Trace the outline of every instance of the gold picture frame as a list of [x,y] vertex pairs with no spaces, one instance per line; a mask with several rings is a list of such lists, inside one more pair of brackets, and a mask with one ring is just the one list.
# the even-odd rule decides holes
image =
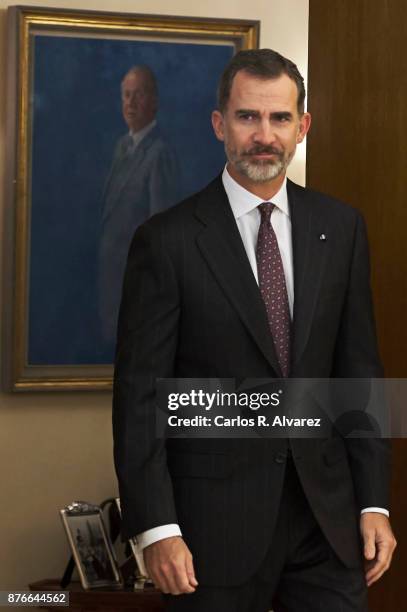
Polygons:
[[[104,108],[114,108],[110,86],[118,74],[113,73],[125,58],[147,53],[155,70],[166,79],[171,69],[174,81],[179,78],[177,89],[165,88],[171,108],[181,108],[183,101],[182,83],[199,103],[191,111],[191,101],[185,100],[186,113],[196,112],[198,119],[188,115],[188,126],[202,122],[201,130],[209,129],[209,118],[199,105],[213,88],[214,72],[222,70],[216,56],[258,46],[260,25],[257,21],[114,13],[17,6],[8,8],[7,169],[7,195],[5,255],[6,260],[4,318],[4,388],[9,391],[110,390],[112,386],[112,348],[101,348],[94,326],[95,297],[89,288],[93,281],[91,264],[86,250],[95,238],[97,196],[89,191],[105,162],[102,158],[109,132],[111,111],[107,122]],[[211,143],[204,148],[189,135],[191,151],[212,159]],[[189,128],[182,129],[182,109],[176,116],[180,138],[172,138],[186,148]],[[94,127],[92,146],[86,132],[97,114],[104,131]],[[194,78],[177,74],[186,63]],[[86,74],[88,57],[98,52],[97,59]],[[180,161],[191,164],[192,156],[184,152]],[[206,73],[202,67],[207,55],[212,63]],[[111,134],[118,127],[116,118],[111,120]],[[186,196],[189,189],[204,186],[197,183],[184,188]],[[196,163],[209,174],[210,165]],[[178,63],[168,64],[172,52]],[[94,78],[98,85],[90,86],[88,81]],[[85,192],[88,199],[77,205]],[[189,58],[183,64],[177,55]],[[88,151],[88,156],[79,157],[82,150]],[[75,149],[71,142],[76,133]],[[107,91],[105,104],[102,93]]]

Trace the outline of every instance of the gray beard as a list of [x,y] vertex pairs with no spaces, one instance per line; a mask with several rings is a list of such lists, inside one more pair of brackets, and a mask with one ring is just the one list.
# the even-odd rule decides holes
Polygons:
[[281,158],[275,162],[269,162],[257,164],[244,159],[240,159],[234,163],[237,170],[252,181],[258,183],[263,183],[271,181],[280,175],[285,171],[287,166]]
[[293,156],[293,153],[285,160],[283,154],[275,161],[261,161],[253,162],[240,156],[235,151],[231,151],[225,144],[225,152],[229,162],[233,164],[238,171],[240,173],[256,183],[266,183],[276,178],[285,172]]

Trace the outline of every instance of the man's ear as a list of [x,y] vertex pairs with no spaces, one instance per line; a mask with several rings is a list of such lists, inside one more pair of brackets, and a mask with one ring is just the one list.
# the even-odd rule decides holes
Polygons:
[[215,134],[218,140],[223,141],[224,141],[224,128],[223,117],[222,113],[218,110],[214,110],[216,111],[213,111],[211,116],[212,124]]
[[305,137],[307,134],[310,128],[311,122],[311,117],[310,113],[306,112],[301,116],[300,121],[299,128],[297,136],[297,144],[302,142]]

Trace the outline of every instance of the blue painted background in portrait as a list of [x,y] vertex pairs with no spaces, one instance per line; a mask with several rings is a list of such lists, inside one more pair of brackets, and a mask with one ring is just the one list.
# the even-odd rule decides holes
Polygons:
[[121,114],[120,83],[125,73],[135,64],[148,64],[156,75],[159,88],[159,108],[157,120],[168,141],[175,150],[180,162],[180,196],[185,196],[203,187],[221,170],[224,163],[223,145],[214,138],[209,116],[215,105],[217,83],[223,68],[234,52],[229,45],[178,44],[166,42],[110,40],[105,39],[37,36],[35,42],[33,117],[32,174],[28,363],[32,365],[102,364],[113,362],[113,345],[108,346],[102,341],[98,324],[96,279],[98,238],[103,188],[118,138],[128,131]]

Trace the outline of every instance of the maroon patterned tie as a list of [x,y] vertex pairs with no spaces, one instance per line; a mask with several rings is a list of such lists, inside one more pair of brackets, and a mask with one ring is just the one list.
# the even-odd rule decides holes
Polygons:
[[284,270],[276,236],[270,221],[271,214],[274,208],[274,204],[266,202],[258,206],[261,216],[256,252],[259,287],[266,308],[269,326],[271,331],[278,360],[284,377],[288,377],[290,362],[290,315]]

